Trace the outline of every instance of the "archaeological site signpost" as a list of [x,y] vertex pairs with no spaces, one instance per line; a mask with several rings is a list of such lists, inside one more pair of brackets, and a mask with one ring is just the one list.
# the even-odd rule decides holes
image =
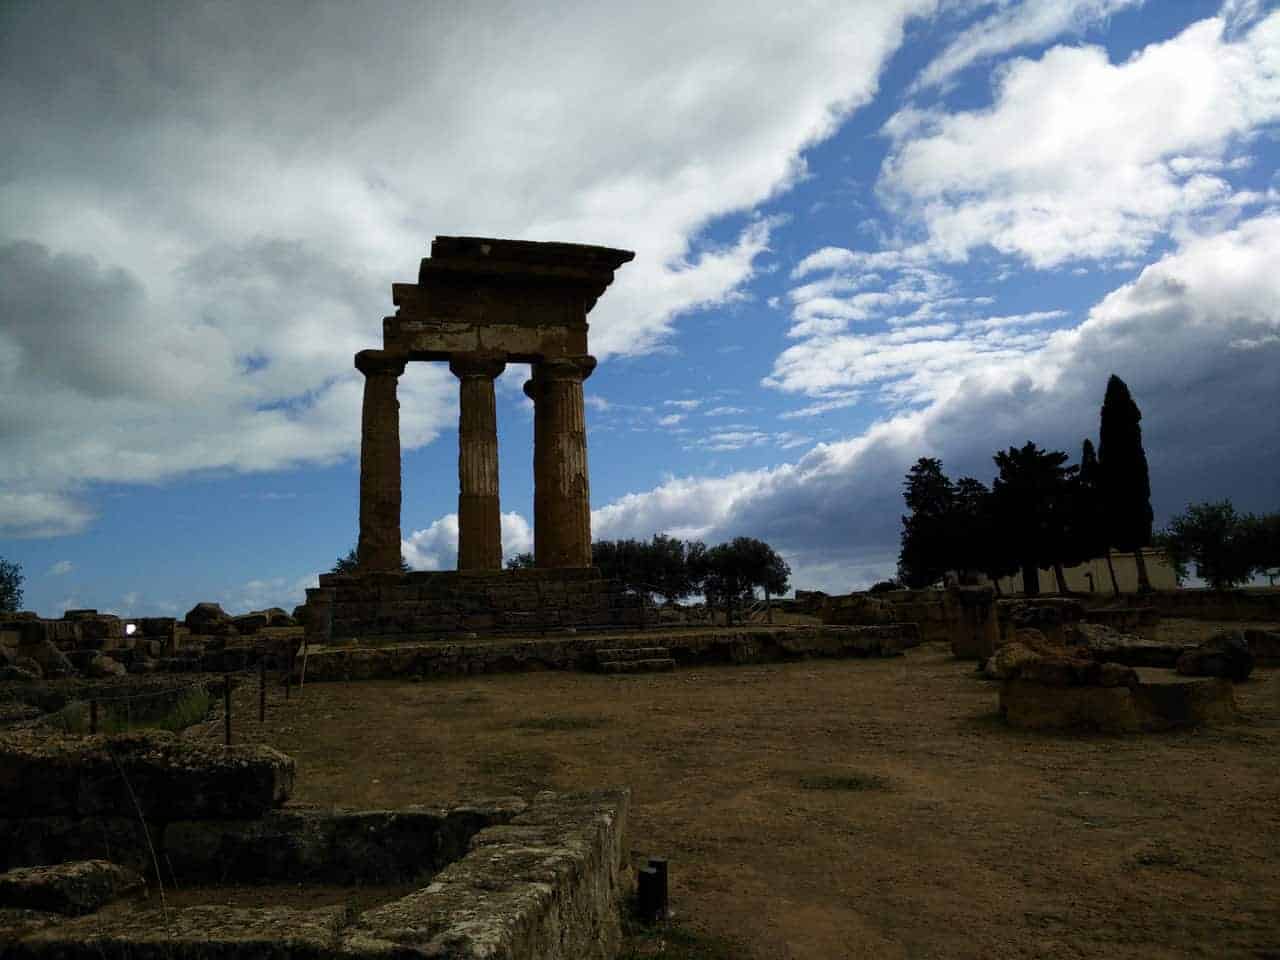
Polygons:
[[[392,284],[396,313],[383,321],[383,348],[359,351],[354,364],[365,376],[362,424],[358,561],[354,575],[322,574],[320,589],[308,591],[309,633],[382,635],[476,629],[514,630],[532,624],[551,607],[561,625],[612,625],[625,605],[591,566],[590,507],[583,383],[597,365],[587,347],[587,315],[633,252],[595,246],[467,237],[437,237],[421,263],[417,283]],[[459,447],[458,572],[400,574],[401,476],[397,382],[409,361],[447,361],[460,386]],[[534,404],[534,570],[502,571],[495,381],[509,363],[529,363],[533,374],[523,388]]]

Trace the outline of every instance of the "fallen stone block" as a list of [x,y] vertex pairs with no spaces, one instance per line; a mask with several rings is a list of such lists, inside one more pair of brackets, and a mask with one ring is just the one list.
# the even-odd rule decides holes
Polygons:
[[127,670],[124,664],[117,660],[104,654],[95,654],[86,665],[85,672],[89,677],[97,679],[115,676],[121,676],[126,674]]
[[85,860],[66,862],[51,866],[19,868],[0,874],[0,906],[35,910],[77,916],[96,911],[109,902],[143,891],[146,886],[141,876],[133,870],[105,860]]
[[1254,656],[1250,653],[1244,634],[1237,631],[1220,634],[1198,647],[1183,653],[1176,662],[1176,669],[1179,674],[1190,676],[1207,676],[1220,677],[1236,682],[1246,681],[1254,668]]
[[1113,686],[1053,685],[1014,676],[1002,685],[1000,696],[1000,712],[1010,726],[1024,729],[1062,731],[1090,731],[1112,733],[1155,731],[1228,722],[1238,716],[1230,682],[1218,679],[1187,679],[1169,674],[1170,679],[1145,679],[1133,686],[1118,684]]
[[1095,659],[1120,663],[1133,667],[1174,667],[1178,659],[1188,648],[1183,644],[1148,639],[1138,635],[1122,633],[1105,624],[1079,623],[1068,626],[1065,633],[1067,642],[1081,648]]
[[55,644],[46,638],[33,643],[23,643],[18,649],[19,656],[29,658],[39,664],[43,676],[47,678],[75,676],[77,672],[70,660]]

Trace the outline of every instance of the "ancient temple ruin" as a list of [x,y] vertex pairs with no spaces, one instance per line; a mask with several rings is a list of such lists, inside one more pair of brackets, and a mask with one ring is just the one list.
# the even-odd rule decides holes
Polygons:
[[[417,283],[392,284],[396,313],[383,321],[383,347],[358,352],[354,363],[365,377],[362,423],[358,563],[355,575],[321,575],[321,588],[307,592],[314,639],[450,632],[456,630],[509,630],[579,625],[607,626],[626,621],[629,605],[591,566],[590,505],[583,386],[597,362],[588,352],[586,316],[633,252],[596,246],[465,237],[437,237],[420,265]],[[446,361],[460,384],[458,542],[457,572],[401,574],[401,475],[397,381],[410,361]],[[533,374],[523,388],[534,404],[534,571],[502,571],[495,381],[509,363],[529,363]]]

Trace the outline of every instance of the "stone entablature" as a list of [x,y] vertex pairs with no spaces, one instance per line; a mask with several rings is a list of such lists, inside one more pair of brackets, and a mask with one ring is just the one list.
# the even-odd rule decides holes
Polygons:
[[420,265],[418,284],[393,284],[397,313],[383,321],[383,349],[361,351],[354,362],[366,378],[362,424],[359,569],[362,573],[399,570],[401,487],[397,380],[408,360],[447,361],[460,382],[459,457],[459,570],[499,570],[501,563],[496,414],[493,381],[509,362],[531,363],[532,375],[524,390],[535,403],[535,565],[540,568],[581,568],[590,566],[590,503],[582,384],[597,364],[587,352],[587,314],[612,281],[615,270],[635,257],[630,251],[595,246],[467,237],[437,237]]

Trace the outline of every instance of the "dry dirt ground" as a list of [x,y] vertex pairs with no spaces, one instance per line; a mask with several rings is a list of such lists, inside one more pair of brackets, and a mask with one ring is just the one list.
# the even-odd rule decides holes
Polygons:
[[297,801],[353,808],[432,803],[478,796],[627,784],[633,789],[631,848],[671,859],[672,905],[680,925],[672,940],[637,935],[628,946],[633,956],[787,958],[1220,957],[1280,958],[1280,669],[1259,668],[1236,692],[1244,719],[1225,728],[1139,736],[1053,736],[1006,729],[996,715],[997,691],[936,643],[897,658],[690,669],[630,678],[545,672],[426,682],[311,684],[287,702],[273,689],[266,724],[257,723],[257,691],[248,685],[235,694],[235,739],[274,744],[298,759]]

